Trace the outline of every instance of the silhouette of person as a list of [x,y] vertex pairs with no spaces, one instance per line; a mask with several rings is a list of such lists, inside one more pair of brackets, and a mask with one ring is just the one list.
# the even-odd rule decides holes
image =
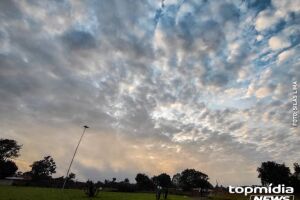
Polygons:
[[160,200],[161,193],[162,191],[162,187],[161,186],[157,186],[156,195],[156,200]]

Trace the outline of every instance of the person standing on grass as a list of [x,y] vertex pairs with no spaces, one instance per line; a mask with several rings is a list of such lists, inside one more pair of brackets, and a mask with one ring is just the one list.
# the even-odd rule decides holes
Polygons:
[[162,187],[161,186],[157,186],[156,196],[156,200],[160,200],[161,193],[162,191]]

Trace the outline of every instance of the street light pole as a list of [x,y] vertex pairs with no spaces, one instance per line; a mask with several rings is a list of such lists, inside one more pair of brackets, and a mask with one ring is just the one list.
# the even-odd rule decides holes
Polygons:
[[89,129],[89,127],[85,125],[84,127],[83,125],[84,130],[83,128],[83,132],[80,138],[76,148],[74,152],[73,156],[68,169],[66,174],[62,189],[62,191],[65,187],[69,173],[74,159],[77,152],[79,146],[86,130],[88,127]]

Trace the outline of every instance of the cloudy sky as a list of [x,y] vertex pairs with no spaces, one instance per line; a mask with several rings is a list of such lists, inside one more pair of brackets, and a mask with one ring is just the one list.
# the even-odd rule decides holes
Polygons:
[[256,168],[263,161],[272,160],[290,165],[300,159],[300,127],[292,127],[292,81],[300,80],[300,0],[257,0],[213,1],[187,0],[144,1],[106,0],[75,1],[61,0],[44,1],[32,0],[0,0],[0,137],[14,139],[23,145],[21,156],[16,161],[21,171],[28,170],[30,164],[46,155],[52,155],[58,166],[56,177],[65,174],[71,156],[85,124],[90,126],[84,138],[72,170],[80,180],[102,180],[114,177],[121,180],[127,177],[133,182],[136,172],[143,172],[152,176],[165,171],[171,175],[186,168],[194,168],[208,174],[213,185],[217,179],[220,184],[258,184]]

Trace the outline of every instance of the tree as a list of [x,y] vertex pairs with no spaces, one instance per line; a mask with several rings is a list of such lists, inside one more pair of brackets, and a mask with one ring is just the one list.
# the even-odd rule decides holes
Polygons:
[[125,178],[124,181],[124,183],[130,183],[129,179],[127,178]]
[[196,188],[207,189],[212,187],[212,186],[208,181],[208,175],[194,169],[187,169],[183,171],[182,171],[180,175],[179,181],[179,185],[181,186],[183,190],[188,191],[192,189],[192,188]]
[[0,162],[0,179],[4,179],[3,178],[15,175],[15,174],[18,169],[18,168],[14,162],[9,160],[6,161],[2,160]]
[[[300,165],[298,163],[294,163],[294,175],[299,176],[300,174]],[[300,178],[299,177],[299,179],[300,179]]]
[[68,182],[73,182],[75,180],[76,174],[71,172],[68,176],[67,179]]
[[172,183],[171,180],[170,176],[168,174],[164,173],[161,174],[157,176],[154,176],[152,179],[154,183],[154,184],[158,185],[162,187],[166,187],[166,188],[170,187]]
[[172,179],[172,184],[176,187],[178,188],[180,185],[180,179],[181,175],[182,174],[178,173],[174,175]]
[[136,179],[138,189],[141,190],[151,190],[152,188],[152,183],[150,179],[146,174],[138,173],[136,176],[135,181]]
[[271,161],[267,161],[269,162],[263,162],[260,167],[257,168],[258,174],[259,172],[258,178],[262,179],[261,180],[262,185],[268,185],[272,183],[273,185],[284,184],[288,184],[290,179],[291,173],[289,168],[284,165],[286,164],[279,164],[275,162]]
[[32,179],[32,175],[31,171],[27,171],[23,173],[22,176],[23,177],[26,179],[30,179],[31,180]]
[[19,152],[21,148],[21,145],[18,145],[16,141],[15,140],[5,139],[0,139],[0,178],[4,178],[6,177],[15,175],[15,174],[18,169],[18,168],[16,165],[11,159],[15,158],[19,156]]
[[22,146],[17,144],[18,143],[14,140],[6,139],[0,139],[0,160],[5,160],[15,158],[19,156],[19,152]]
[[295,190],[296,193],[300,193],[300,165],[298,163],[294,163],[294,172],[292,176],[291,177],[291,184]]
[[31,171],[32,175],[32,178],[36,180],[48,179],[51,178],[52,174],[55,173],[56,173],[56,166],[55,162],[51,156],[45,156],[43,160],[37,161],[36,161],[31,165],[32,169]]
[[87,186],[86,190],[85,191],[86,195],[91,198],[94,197],[96,197],[99,192],[99,188],[91,181],[88,180],[86,184]]

